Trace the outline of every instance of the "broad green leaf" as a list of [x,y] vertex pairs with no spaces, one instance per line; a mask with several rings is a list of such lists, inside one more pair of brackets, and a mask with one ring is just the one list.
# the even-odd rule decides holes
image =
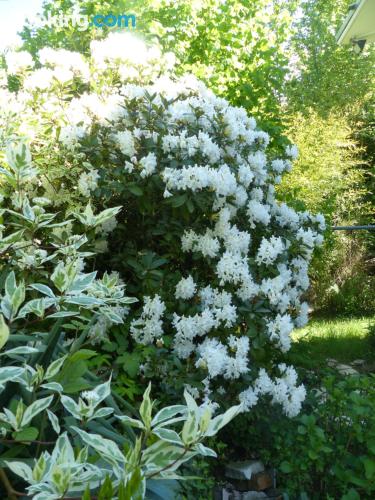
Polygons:
[[12,434],[13,438],[18,441],[34,441],[38,436],[39,432],[37,428],[33,427],[28,427]]

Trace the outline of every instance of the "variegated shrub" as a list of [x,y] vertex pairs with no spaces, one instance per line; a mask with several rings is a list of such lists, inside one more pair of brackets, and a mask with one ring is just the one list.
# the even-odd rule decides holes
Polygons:
[[225,413],[213,418],[208,407],[199,407],[189,394],[185,393],[186,404],[157,409],[150,397],[151,385],[146,389],[139,412],[111,390],[110,374],[100,375],[89,370],[89,361],[95,354],[92,348],[114,324],[122,324],[134,299],[125,296],[125,287],[116,274],[103,274],[100,278],[95,271],[85,272],[93,261],[96,229],[120,212],[120,206],[95,213],[90,205],[79,211],[72,211],[68,219],[56,211],[47,211],[52,204],[50,198],[28,197],[28,186],[40,183],[40,173],[33,165],[28,148],[22,143],[9,141],[4,164],[0,169],[1,208],[0,267],[0,476],[3,492],[11,499],[19,497],[46,500],[73,498],[95,498],[99,493],[113,499],[143,499],[148,487],[152,498],[152,481],[156,479],[174,479],[179,466],[196,455],[215,456],[214,451],[205,447],[202,440],[213,435],[240,411],[240,406],[233,407]]

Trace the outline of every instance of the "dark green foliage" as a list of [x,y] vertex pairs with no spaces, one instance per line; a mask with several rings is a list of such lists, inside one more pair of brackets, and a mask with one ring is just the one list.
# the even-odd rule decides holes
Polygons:
[[353,376],[345,378],[329,375],[321,381],[315,376],[311,377],[307,371],[308,382],[318,388],[310,391],[301,415],[293,419],[277,415],[269,405],[262,404],[249,416],[240,417],[222,433],[221,438],[227,440],[230,436],[233,452],[231,458],[247,458],[254,455],[278,470],[277,480],[279,487],[289,494],[289,498],[298,499],[303,492],[310,499],[369,499],[374,497],[375,487],[375,376]]

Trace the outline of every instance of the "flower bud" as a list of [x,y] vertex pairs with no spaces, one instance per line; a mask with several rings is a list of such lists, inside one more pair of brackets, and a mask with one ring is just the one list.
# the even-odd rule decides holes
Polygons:
[[0,349],[5,345],[8,340],[10,331],[8,325],[5,323],[4,318],[2,314],[0,314]]

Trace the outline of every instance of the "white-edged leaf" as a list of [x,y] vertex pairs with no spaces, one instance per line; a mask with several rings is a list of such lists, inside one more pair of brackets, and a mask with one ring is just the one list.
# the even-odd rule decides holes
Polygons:
[[216,458],[217,456],[216,452],[213,450],[203,445],[202,443],[199,443],[195,445],[194,448],[200,455],[210,457]]
[[19,461],[5,461],[6,466],[15,474],[21,477],[28,482],[32,482],[32,471],[31,467],[24,463]]
[[26,409],[23,415],[22,422],[22,427],[27,426],[35,416],[44,410],[50,405],[52,401],[54,396],[52,395],[38,400],[37,400],[28,407]]
[[101,408],[94,413],[94,415],[88,420],[93,420],[93,419],[106,417],[114,412],[114,410],[113,408],[105,407],[106,408]]
[[67,291],[67,293],[72,293],[81,292],[85,290],[89,287],[96,277],[97,273],[97,271],[86,274],[80,274],[69,287]]
[[230,408],[223,414],[219,415],[212,419],[204,436],[210,437],[215,435],[220,429],[226,425],[237,415],[242,411],[242,405],[238,405]]
[[47,369],[44,378],[47,380],[55,376],[60,370],[63,364],[66,359],[67,355],[57,359],[50,364]]
[[67,396],[63,395],[62,397],[61,395],[61,402],[66,410],[74,417],[78,419],[81,419],[81,415],[80,413],[78,404],[71,398]]
[[69,298],[65,300],[65,302],[70,304],[86,306],[97,305],[103,305],[106,303],[102,300],[94,297],[86,296],[82,295],[82,296],[73,297],[69,297]]
[[193,412],[198,416],[199,411],[198,406],[195,400],[187,390],[185,390],[184,393],[184,397],[186,401],[189,412]]
[[110,383],[111,385],[111,379],[108,380],[108,381],[95,387],[91,392],[95,393],[97,397],[95,399],[95,406],[96,406],[109,396],[111,392]]
[[56,382],[49,382],[51,383],[46,383],[41,385],[40,387],[43,388],[56,392],[60,393],[63,392],[63,386],[60,384]]
[[79,315],[79,312],[69,311],[60,311],[55,313],[54,313],[47,316],[47,318],[57,318],[70,317]]
[[162,409],[158,412],[157,412],[152,421],[151,424],[153,427],[158,425],[163,422],[173,418],[175,415],[180,414],[186,415],[187,411],[187,410],[186,406],[182,405],[176,405],[168,407]]
[[0,368],[0,384],[2,385],[7,382],[15,379],[22,376],[24,372],[24,368],[19,367],[15,367],[9,366],[11,367],[4,367]]
[[162,440],[168,442],[179,445],[183,446],[182,440],[181,439],[179,435],[174,430],[162,428],[157,428],[152,430],[152,432]]
[[46,285],[38,283],[34,284],[31,284],[30,287],[38,291],[44,295],[46,295],[51,298],[54,299],[56,298],[55,295],[51,289],[51,288]]
[[19,347],[8,350],[2,353],[0,353],[0,356],[8,355],[27,354],[31,354],[39,352],[41,350],[33,347],[23,346],[19,346]]
[[60,428],[59,421],[57,417],[54,413],[47,409],[47,414],[53,428],[56,433],[57,434],[59,435],[61,430]]
[[143,423],[139,420],[126,416],[120,416],[116,415],[116,416],[120,421],[126,425],[128,425],[136,428],[143,429],[145,428]]
[[76,427],[72,426],[72,428],[81,438],[86,446],[90,446],[94,449],[108,461],[118,463],[124,464],[126,459],[115,442],[105,438],[98,434],[90,434]]

